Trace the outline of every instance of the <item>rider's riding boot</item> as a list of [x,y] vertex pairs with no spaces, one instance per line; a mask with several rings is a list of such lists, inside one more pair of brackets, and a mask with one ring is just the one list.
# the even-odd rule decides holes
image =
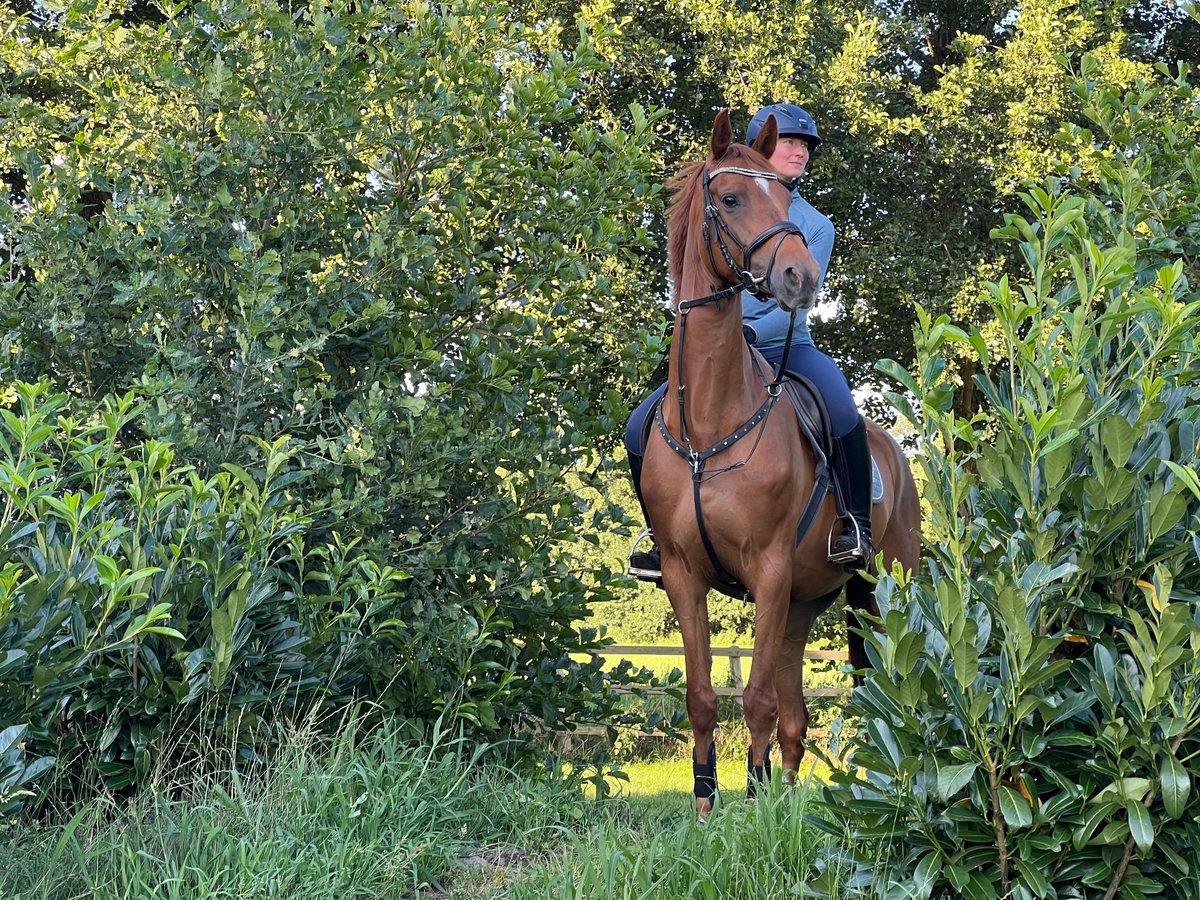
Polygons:
[[871,530],[872,493],[872,466],[865,422],[861,417],[858,423],[846,436],[833,439],[833,460],[836,474],[843,488],[843,498],[847,506],[846,529],[830,544],[829,561],[844,564],[849,568],[866,568],[874,555]]
[[[654,543],[652,531],[649,527],[640,533],[633,543],[628,561],[628,573],[637,578],[662,586],[661,564],[660,551]],[[629,452],[628,459],[634,488],[643,512],[644,520],[650,524],[640,486],[642,457]],[[647,537],[651,543],[648,549],[639,551],[638,547]]]

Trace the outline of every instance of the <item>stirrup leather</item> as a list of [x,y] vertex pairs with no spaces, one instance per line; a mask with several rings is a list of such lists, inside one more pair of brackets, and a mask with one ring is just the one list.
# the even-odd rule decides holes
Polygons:
[[[644,580],[661,580],[661,571],[634,566],[627,561],[627,575]],[[641,531],[635,539],[630,549],[629,560],[638,552],[639,545],[646,540],[650,540],[650,548],[654,547],[653,533],[649,527]]]
[[[830,563],[841,564],[864,560],[867,552],[864,546],[864,537],[863,532],[856,518],[848,512],[835,518],[828,537],[827,548],[827,558]],[[854,540],[854,546],[850,549],[835,553],[833,546],[836,539],[834,534],[838,524],[844,521],[849,522],[848,527],[837,535],[839,537],[853,530]]]

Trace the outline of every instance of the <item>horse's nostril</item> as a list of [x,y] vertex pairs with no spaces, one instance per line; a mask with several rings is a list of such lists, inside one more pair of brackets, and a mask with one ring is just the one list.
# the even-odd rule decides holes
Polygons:
[[785,269],[785,276],[792,285],[804,285],[806,278],[806,273],[796,266],[790,266]]

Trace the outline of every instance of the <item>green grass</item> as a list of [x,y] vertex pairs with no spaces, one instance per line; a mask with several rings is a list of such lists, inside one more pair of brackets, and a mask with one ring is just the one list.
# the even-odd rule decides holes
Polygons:
[[193,775],[187,784],[161,783],[130,801],[102,800],[86,806],[68,821],[46,824],[16,823],[0,833],[0,898],[356,898],[515,898],[626,897],[656,898],[793,896],[798,891],[824,840],[801,820],[814,792],[813,782],[791,790],[776,784],[757,805],[744,801],[744,744],[723,733],[719,766],[723,804],[705,826],[696,824],[692,810],[690,766],[683,757],[627,765],[630,780],[610,800],[590,800],[576,784],[559,777],[522,775],[478,760],[450,739],[425,748],[406,745],[386,728],[359,740],[351,728],[333,747],[302,734],[269,768],[239,776],[228,772]]
[[[628,776],[630,781],[621,785],[619,795],[634,797],[651,797],[657,795],[690,796],[693,789],[689,746],[674,748],[672,754],[641,761],[629,761],[621,763],[621,767]],[[717,765],[719,788],[728,794],[741,792],[745,790],[747,737],[744,727],[740,729],[724,729],[718,733],[718,756]],[[801,763],[798,781],[803,782],[810,779],[820,782],[829,777],[829,767],[808,752]],[[780,765],[779,748],[772,744],[772,764],[776,768]]]
[[812,782],[792,789],[775,782],[756,803],[743,800],[745,770],[707,822],[697,822],[691,812],[690,782],[684,789],[632,795],[627,801],[608,801],[611,807],[624,812],[602,816],[586,833],[572,833],[568,851],[544,867],[539,874],[513,886],[510,896],[523,900],[587,898],[643,898],[647,900],[679,900],[683,898],[783,898],[803,895],[826,839],[804,821],[816,789]]
[[466,896],[480,896],[496,860],[529,865],[536,855],[560,843],[563,824],[583,816],[579,790],[560,780],[535,780],[461,761],[462,748],[450,740],[431,747],[407,747],[384,729],[357,743],[349,733],[335,747],[325,747],[304,735],[266,771],[242,777],[228,773],[200,777],[186,786],[158,784],[128,805],[109,800],[89,804],[64,825],[17,827],[4,836],[0,852],[0,885],[6,898],[252,898],[412,897],[454,883],[471,885]]

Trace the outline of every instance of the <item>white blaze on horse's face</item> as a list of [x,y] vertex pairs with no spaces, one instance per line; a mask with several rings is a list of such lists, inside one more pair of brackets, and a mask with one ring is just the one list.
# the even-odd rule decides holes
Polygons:
[[[763,258],[754,260],[755,276],[769,276],[768,291],[779,307],[789,312],[810,309],[815,303],[817,273],[815,260],[809,254],[806,243],[796,235],[786,235],[778,242],[772,241],[760,248],[755,255]],[[791,194],[776,175],[764,173],[754,181],[770,197],[775,190],[786,193],[786,199],[782,206],[782,220],[789,220],[788,212],[791,204]]]

